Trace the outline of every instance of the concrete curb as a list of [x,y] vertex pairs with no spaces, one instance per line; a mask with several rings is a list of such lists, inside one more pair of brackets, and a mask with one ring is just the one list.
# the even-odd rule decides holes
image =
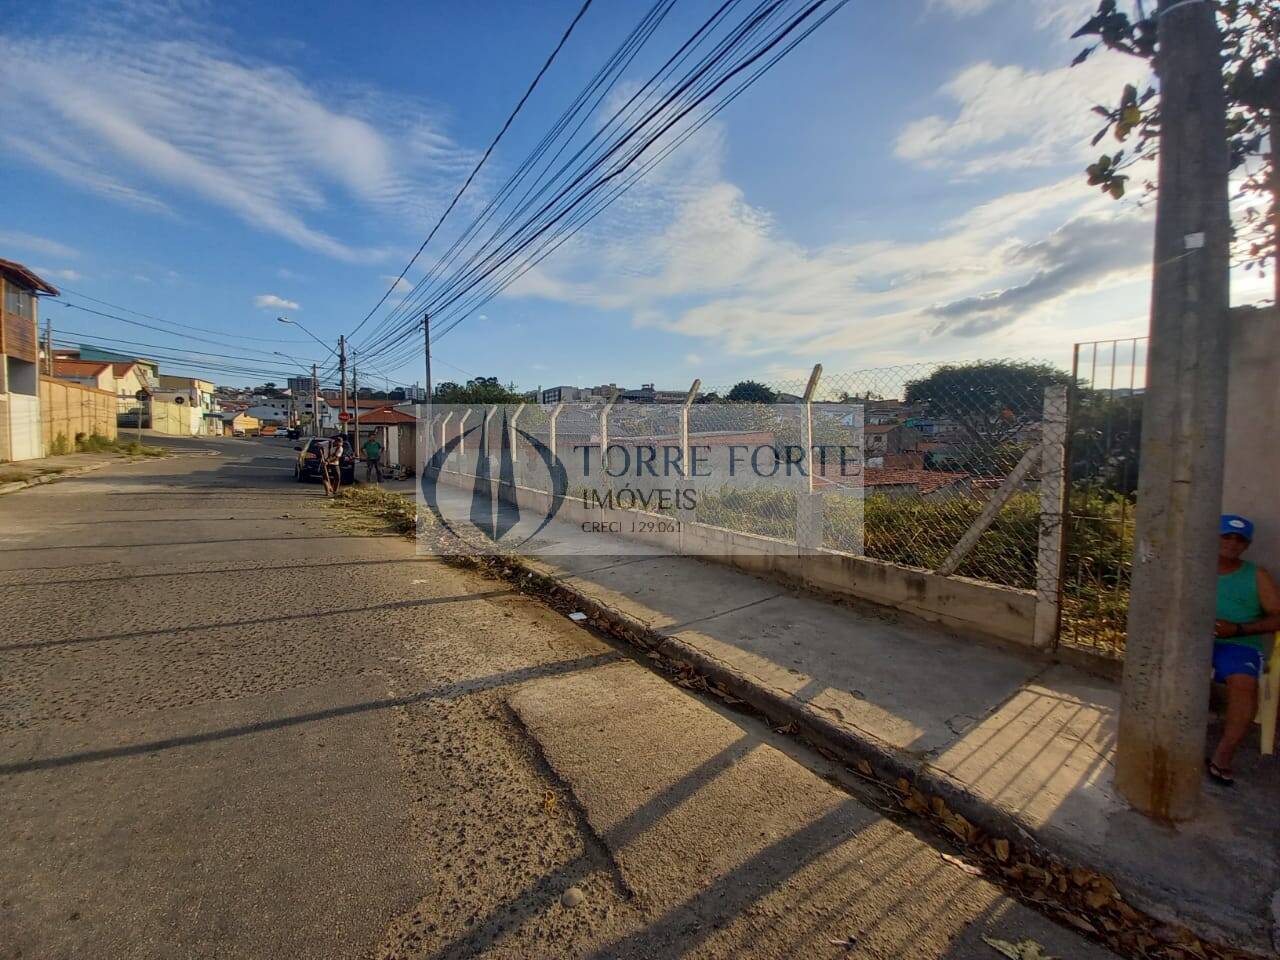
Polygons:
[[28,480],[0,484],[0,495],[14,493],[32,487],[56,482],[60,480],[89,473],[105,467],[114,461],[103,461],[98,463],[90,464],[56,473],[47,474]]
[[93,472],[115,463],[133,463],[147,461],[155,461],[179,458],[186,456],[220,456],[219,452],[205,452],[188,454],[171,452],[160,456],[121,456],[116,458],[65,470],[60,472],[47,474],[28,480],[0,484],[0,495],[15,493],[31,487],[47,484]]

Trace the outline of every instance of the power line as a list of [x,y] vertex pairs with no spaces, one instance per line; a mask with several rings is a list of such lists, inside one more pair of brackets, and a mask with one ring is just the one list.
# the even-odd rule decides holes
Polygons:
[[[705,40],[706,23],[633,98],[627,121],[642,105],[647,109],[640,120],[618,130],[577,167],[568,183],[511,232],[505,229],[530,206],[528,190],[522,203],[441,287],[427,295],[421,285],[401,303],[415,314],[383,333],[376,344],[362,347],[366,354],[400,356],[393,351],[417,329],[416,314],[426,308],[434,319],[449,318],[432,339],[446,335],[477,308],[561,245],[738,96],[846,4],[847,0],[814,0],[776,26],[771,24],[789,0],[775,0],[759,4],[673,85],[660,94],[656,106],[647,105],[672,68],[692,52],[691,40]],[[570,173],[570,167],[600,135],[600,130],[533,195],[537,199]],[[689,124],[636,169],[632,169],[663,137],[692,115]],[[620,109],[603,129],[608,130],[623,113]],[[614,154],[622,154],[608,168],[600,169]],[[710,104],[700,117],[693,113],[705,104]],[[738,0],[730,0],[714,17]],[[596,170],[602,171],[588,183],[588,177]]]
[[[69,302],[62,302],[62,307],[76,310],[165,334],[171,336],[184,336],[192,340],[222,347],[235,345],[221,341],[186,333],[180,333],[151,324],[131,319],[114,314],[89,308],[82,305]],[[251,352],[266,354],[271,352],[247,347],[245,349]],[[169,349],[181,349],[176,346]]]
[[[79,292],[64,286],[60,288],[62,294],[67,294],[140,317],[168,325],[221,335],[222,331],[168,320]],[[303,344],[307,341],[283,339],[254,337],[242,335],[237,335],[242,339],[260,342],[295,344]]]
[[[122,344],[130,348],[140,348],[167,351],[175,351],[185,354],[213,357],[219,359],[232,359],[263,364],[278,362],[257,357],[251,357],[197,350],[171,345],[161,345],[119,338],[108,337],[97,333],[88,333],[63,327],[58,329],[60,334]],[[150,355],[138,359],[154,359]]]
[[[657,0],[654,4],[587,84],[481,211],[427,272],[386,316],[378,322],[366,337],[366,343],[376,343],[384,332],[390,329],[404,312],[405,304],[438,275],[492,217],[511,192],[515,190],[577,114],[581,114],[576,127],[548,162],[548,166],[556,161],[615,84],[674,5],[675,0]],[[585,107],[594,94],[595,98],[589,109]]]
[[556,45],[474,168],[411,259],[375,305],[351,332],[350,336],[357,332],[382,305],[409,271],[456,205],[503,136],[509,128],[589,7],[594,0],[585,0]]
[[675,140],[633,173],[613,192],[569,221],[568,226],[547,239],[537,251],[498,282],[454,311],[456,318],[439,330],[435,339],[445,336],[472,313],[557,249],[630,188],[648,172],[732,102],[764,73],[846,4],[848,0],[839,0],[829,11],[795,38],[780,52],[739,85],[694,124],[679,135]]

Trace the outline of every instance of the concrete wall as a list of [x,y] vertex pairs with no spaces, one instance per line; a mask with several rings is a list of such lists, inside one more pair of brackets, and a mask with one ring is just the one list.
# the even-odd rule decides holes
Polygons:
[[111,439],[117,438],[117,399],[113,392],[42,376],[40,382],[41,420],[44,445],[47,452],[52,452],[59,435],[64,437],[69,448],[73,450],[77,435],[98,435]]
[[1280,465],[1280,446],[1275,442],[1280,434],[1280,309],[1274,307],[1264,310],[1244,308],[1231,312],[1230,359],[1223,511],[1244,515],[1256,523],[1255,541],[1247,556],[1274,572],[1280,572]]
[[189,403],[177,404],[153,398],[150,404],[151,416],[151,428],[158,433],[175,436],[188,436],[198,432],[198,421],[203,418],[201,411]]
[[[793,543],[686,521],[679,533],[649,532],[633,536],[669,554],[694,556],[832,595],[857,598],[904,611],[965,633],[1028,647],[1034,646],[1035,593],[958,577],[945,577],[923,570],[827,550],[799,551]],[[568,497],[556,517],[569,524],[642,518],[670,523],[673,518],[649,513],[586,509],[578,498]],[[501,490],[504,500],[516,496],[523,510],[548,511],[552,497],[544,492],[521,487]],[[470,489],[474,478],[446,471],[441,481]]]

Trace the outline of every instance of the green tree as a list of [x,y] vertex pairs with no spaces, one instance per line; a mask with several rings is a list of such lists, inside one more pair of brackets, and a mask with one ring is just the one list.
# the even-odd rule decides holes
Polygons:
[[753,380],[746,380],[735,384],[726,396],[727,401],[733,403],[760,403],[767,404],[776,402],[776,393],[765,385]]
[[514,384],[502,385],[496,377],[478,377],[468,381],[464,387],[454,382],[443,382],[436,385],[433,391],[433,402],[445,404],[493,404],[518,403],[523,401],[523,396],[514,390]]
[[[1273,0],[1213,0],[1221,32],[1224,82],[1228,103],[1227,129],[1232,171],[1242,178],[1238,197],[1246,202],[1236,234],[1236,258],[1248,269],[1264,270],[1270,259],[1276,284],[1276,298],[1280,302],[1280,272],[1274,263],[1280,244],[1280,166],[1275,155],[1280,133],[1280,5]],[[1158,156],[1160,133],[1160,105],[1158,88],[1150,84],[1143,90],[1126,84],[1116,105],[1095,105],[1094,110],[1105,122],[1092,141],[1096,145],[1110,133],[1121,144],[1132,139],[1132,150],[1103,155],[1087,169],[1088,180],[1117,199],[1125,195],[1129,175],[1123,172],[1138,160],[1153,160]],[[1079,53],[1072,65],[1082,63],[1101,46],[1154,64],[1159,55],[1158,18],[1154,8],[1149,15],[1138,1],[1133,17],[1119,10],[1116,0],[1099,0],[1097,12],[1072,35],[1099,39]],[[1148,181],[1143,187],[1149,195],[1157,186]],[[1262,152],[1263,139],[1270,141],[1270,151]]]
[[1143,398],[1140,394],[1114,395],[1108,391],[1084,390],[1078,394],[1072,418],[1071,453],[1071,478],[1074,483],[1090,490],[1100,490],[1131,496],[1136,492],[1138,475]]
[[1066,372],[1047,364],[1011,361],[985,361],[977,363],[941,366],[927,377],[906,383],[904,398],[910,404],[925,404],[931,416],[954,421],[966,434],[971,443],[992,449],[1012,443],[1020,427],[1042,419],[1044,388],[1053,384],[1070,384],[1071,378]]

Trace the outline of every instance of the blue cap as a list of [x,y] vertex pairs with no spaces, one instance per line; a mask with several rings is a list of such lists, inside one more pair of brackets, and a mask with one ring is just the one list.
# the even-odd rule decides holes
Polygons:
[[1251,542],[1253,538],[1254,524],[1249,520],[1241,516],[1228,514],[1223,514],[1220,519],[1220,535],[1235,534],[1239,535]]

